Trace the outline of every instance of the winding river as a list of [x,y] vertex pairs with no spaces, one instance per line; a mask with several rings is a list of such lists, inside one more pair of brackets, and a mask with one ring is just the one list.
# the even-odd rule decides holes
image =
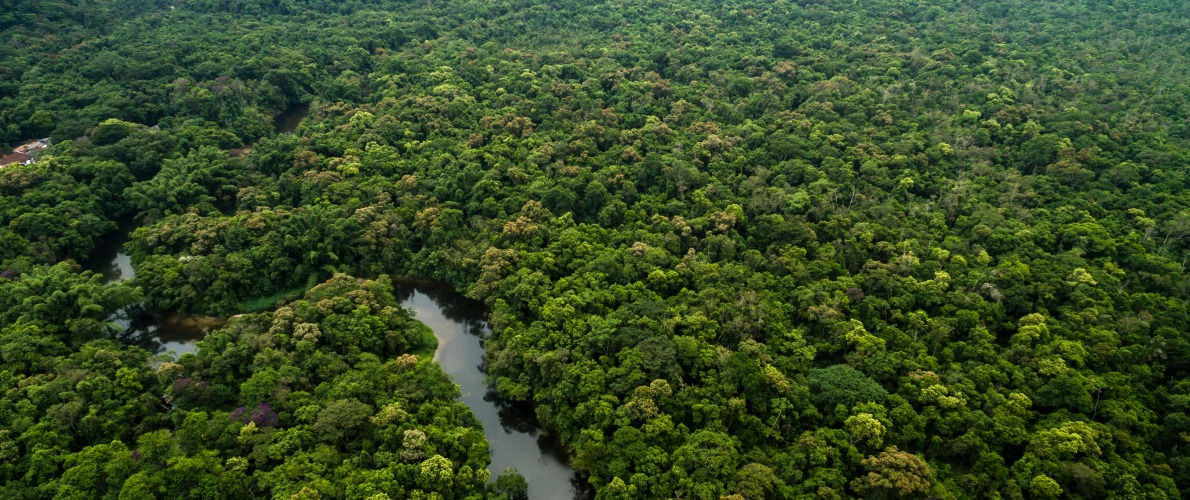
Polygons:
[[[170,313],[157,317],[148,314],[137,304],[118,311],[114,320],[125,332],[124,339],[154,353],[172,352],[178,356],[195,351],[197,341],[202,339],[208,332],[225,324],[227,320],[213,317]],[[129,220],[121,221],[117,232],[107,237],[102,241],[85,267],[101,275],[103,283],[121,282],[135,278],[135,270],[131,264],[129,256],[122,251],[123,244],[127,242],[135,225]]]
[[[197,341],[203,339],[208,332],[225,324],[226,320],[222,318],[171,313],[158,317],[147,315],[140,306],[131,306],[118,312],[114,320],[125,332],[125,339],[155,353],[173,352],[178,356],[195,351]],[[102,240],[84,267],[101,275],[104,284],[129,280],[135,277],[135,271],[131,264],[129,256],[123,252],[122,247],[130,238],[130,234],[136,227],[131,218],[119,222],[117,231]],[[309,104],[297,104],[273,117],[276,133],[292,133],[311,110]],[[252,145],[228,151],[231,156],[239,156],[252,153]]]
[[[507,468],[514,467],[527,480],[529,499],[585,499],[593,497],[588,484],[568,466],[566,453],[556,440],[543,431],[530,406],[502,400],[485,382],[482,339],[490,333],[483,304],[463,297],[444,284],[430,281],[399,278],[394,280],[394,288],[401,305],[412,311],[417,319],[432,328],[439,344],[433,357],[460,388],[463,401],[482,424],[491,452],[490,468],[493,479]],[[171,352],[178,356],[195,351],[198,343],[210,331],[227,322],[221,318],[176,314],[155,317],[147,314],[137,305],[118,312],[116,322],[126,330],[126,340],[156,353]],[[103,241],[87,268],[101,274],[106,284],[135,278],[135,271],[122,248],[134,226],[127,222],[121,224],[119,231]]]

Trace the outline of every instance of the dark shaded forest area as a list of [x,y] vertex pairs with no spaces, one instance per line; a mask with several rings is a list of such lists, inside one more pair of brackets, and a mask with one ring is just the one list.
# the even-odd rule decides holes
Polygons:
[[[134,0],[0,1],[0,146],[48,136],[55,143],[32,164],[0,167],[0,490],[14,498],[280,497],[285,498],[519,498],[515,481],[492,482],[482,430],[429,352],[434,341],[396,302],[387,274],[439,279],[489,305],[493,334],[486,344],[488,374],[503,398],[531,403],[601,498],[1180,498],[1190,486],[1190,199],[1186,172],[1190,161],[1190,12],[1182,1],[658,1]],[[129,342],[113,315],[137,303],[150,313],[191,312],[235,318],[181,358],[153,354]],[[138,225],[125,248],[138,272],[134,281],[107,283],[82,265],[123,220]],[[302,105],[311,112],[295,131],[277,130],[275,117]]]

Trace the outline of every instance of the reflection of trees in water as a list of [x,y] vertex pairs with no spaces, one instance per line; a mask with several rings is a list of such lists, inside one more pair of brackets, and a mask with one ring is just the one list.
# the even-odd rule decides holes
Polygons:
[[556,437],[548,432],[543,432],[536,437],[538,447],[542,454],[553,458],[562,463],[568,463],[569,458]]
[[572,476],[569,482],[570,482],[575,500],[590,500],[595,498],[595,491],[587,475],[580,475],[580,473],[576,471]]
[[482,302],[467,298],[457,292],[447,284],[409,278],[393,278],[394,294],[399,302],[404,302],[411,298],[415,292],[425,295],[433,301],[446,319],[464,325],[469,333],[480,336],[486,332],[486,308]]
[[497,412],[502,428],[507,432],[515,432],[529,435],[535,437],[537,445],[542,454],[552,457],[563,463],[568,463],[568,456],[556,437],[540,427],[533,408],[531,404],[526,402],[515,402],[502,399],[493,388],[489,387],[482,400],[497,407]]
[[126,242],[130,240],[132,231],[137,227],[132,217],[128,217],[116,220],[117,229],[101,236],[90,256],[79,264],[85,269],[101,274],[105,279],[105,283],[118,279],[125,280],[132,278],[132,276],[120,276],[120,269],[117,262],[117,258]]
[[300,103],[285,110],[274,118],[274,122],[276,133],[289,133],[295,131],[301,122],[309,113],[310,105],[305,103]]
[[118,310],[106,320],[118,326],[120,329],[114,333],[113,339],[130,344],[139,345],[141,339],[144,335],[146,328],[148,315],[144,309],[140,304],[134,304]]
[[[490,386],[482,399],[496,407],[501,426],[505,432],[513,432],[528,435],[535,438],[535,443],[542,456],[551,458],[562,464],[569,464],[569,456],[556,436],[541,428],[531,404],[524,402],[515,402],[504,400],[493,390]],[[589,499],[594,498],[594,492],[587,478],[579,475],[576,470],[572,472],[569,482],[574,499]]]
[[483,321],[472,321],[465,323],[468,334],[482,339],[486,339],[490,333],[490,330],[487,323],[484,319]]
[[413,286],[403,285],[395,279],[393,281],[393,291],[394,297],[399,303],[403,303],[409,300],[413,296],[415,289]]
[[157,354],[166,354],[167,349],[164,343],[159,341],[157,338],[151,336],[148,331],[146,333],[136,340],[136,345],[150,352]]
[[502,399],[490,385],[482,399],[496,407],[501,426],[507,432],[516,432],[536,436],[540,430],[531,406],[526,403],[518,403]]
[[117,311],[107,320],[120,328],[113,334],[112,339],[128,344],[137,346],[151,352],[160,354],[166,352],[166,343],[191,344],[200,341],[213,329],[221,325],[224,321],[213,318],[205,318],[176,315],[156,316],[149,313],[141,304],[135,304]]

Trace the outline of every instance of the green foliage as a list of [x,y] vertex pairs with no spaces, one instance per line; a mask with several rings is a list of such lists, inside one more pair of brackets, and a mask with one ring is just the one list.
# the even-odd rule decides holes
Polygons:
[[807,383],[811,391],[811,396],[816,405],[824,412],[831,413],[838,404],[848,408],[860,403],[882,403],[888,395],[887,391],[877,383],[860,372],[846,365],[834,365],[824,369],[813,369],[807,378]]
[[871,456],[863,460],[863,466],[868,472],[852,481],[851,487],[864,498],[906,498],[921,497],[930,491],[932,473],[927,464],[915,455],[899,451],[896,447],[892,447],[877,456]]
[[[485,494],[487,444],[435,365],[404,355],[433,345],[397,307],[382,279],[361,284],[346,276],[405,274],[440,279],[490,305],[492,329],[485,360],[494,386],[507,399],[533,402],[540,420],[568,449],[601,498],[942,497],[1176,497],[1190,485],[1189,337],[1190,198],[1186,194],[1190,141],[1185,6],[1165,0],[1096,5],[1056,1],[946,2],[492,2],[121,2],[9,2],[0,14],[0,144],[51,134],[59,143],[35,164],[0,170],[1,393],[0,480],[19,497],[95,494],[136,498],[187,491],[209,496],[465,496]],[[110,341],[109,314],[141,299],[130,285],[104,285],[63,260],[84,260],[117,218],[133,215],[140,225],[128,246],[147,310],[247,314],[209,337],[198,353],[148,372],[144,351]],[[310,115],[295,129],[273,127],[272,117],[306,104]],[[521,489],[511,477],[487,493],[514,497]]]
[[[363,282],[342,274],[271,313],[244,316],[209,336],[196,354],[150,368],[146,351],[103,339],[82,343],[76,330],[73,350],[48,333],[55,322],[31,314],[35,305],[2,332],[5,385],[24,380],[19,390],[12,385],[0,403],[7,420],[2,434],[28,447],[29,454],[13,454],[0,470],[7,489],[54,495],[196,495],[217,498],[242,497],[252,492],[291,495],[302,491],[337,496],[364,494],[466,496],[485,492],[487,447],[472,415],[457,399],[458,391],[435,364],[406,353],[422,338],[418,325],[398,306],[386,279]],[[120,284],[85,289],[67,266],[55,266],[53,276],[22,276],[13,286],[52,282],[70,289],[79,304],[100,304],[98,311],[58,309],[69,325],[120,306],[101,298],[128,288]],[[362,307],[382,330],[362,331],[352,329]],[[40,299],[44,288],[18,291],[29,304]],[[412,433],[418,435],[418,457],[407,454]]]
[[528,495],[527,490],[528,486],[526,481],[522,475],[518,473],[516,469],[510,467],[501,473],[497,478],[493,486],[493,492],[498,495],[502,495],[506,500],[528,500]]

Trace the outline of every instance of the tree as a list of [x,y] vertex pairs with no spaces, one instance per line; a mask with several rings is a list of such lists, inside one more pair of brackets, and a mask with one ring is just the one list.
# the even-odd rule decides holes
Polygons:
[[526,481],[522,475],[513,467],[509,467],[498,476],[492,490],[498,495],[502,495],[508,500],[528,500],[528,486]]
[[440,455],[434,455],[420,464],[417,479],[418,485],[431,491],[440,491],[449,487],[453,478],[454,472],[453,465],[450,460]]
[[913,454],[900,451],[895,446],[887,449],[878,456],[870,456],[861,462],[868,474],[852,479],[851,487],[855,492],[866,498],[898,498],[923,496],[932,489],[932,471],[924,460]]
[[862,442],[872,448],[879,448],[883,442],[883,437],[885,433],[885,426],[870,413],[860,413],[847,418],[844,423],[845,429],[851,434],[853,443]]
[[877,383],[862,373],[846,365],[834,365],[824,369],[812,369],[807,379],[807,383],[811,391],[811,396],[817,406],[826,411],[832,411],[836,405],[851,407],[859,403],[875,402],[880,404],[887,396],[887,392]]
[[1042,474],[1034,477],[1030,483],[1030,490],[1037,498],[1059,498],[1062,493],[1062,489],[1058,483],[1046,475]]
[[771,468],[759,463],[744,464],[737,473],[737,490],[744,499],[751,500],[769,498],[780,485],[780,481]]
[[723,492],[725,486],[737,470],[738,452],[735,440],[726,434],[707,430],[701,430],[691,435],[684,444],[674,452],[674,468],[679,467],[688,475],[697,494],[716,492]]

